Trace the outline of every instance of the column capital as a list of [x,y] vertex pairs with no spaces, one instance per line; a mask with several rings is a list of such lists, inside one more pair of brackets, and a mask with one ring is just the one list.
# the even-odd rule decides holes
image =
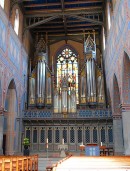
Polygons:
[[125,112],[130,111],[130,104],[120,104],[120,108],[122,112]]
[[116,114],[114,115],[113,116],[113,120],[119,120],[123,117],[122,116],[121,114]]

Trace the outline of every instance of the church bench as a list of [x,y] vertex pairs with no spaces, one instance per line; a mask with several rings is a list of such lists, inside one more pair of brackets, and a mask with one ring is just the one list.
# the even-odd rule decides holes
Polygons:
[[38,171],[38,155],[34,155],[32,156],[0,156],[0,171]]

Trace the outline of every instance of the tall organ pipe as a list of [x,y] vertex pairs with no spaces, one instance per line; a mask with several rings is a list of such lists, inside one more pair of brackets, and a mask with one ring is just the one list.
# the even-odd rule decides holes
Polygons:
[[87,61],[87,88],[88,86],[87,98],[89,99],[90,94],[90,90],[89,79],[89,72],[88,59]]
[[36,85],[37,89],[36,93],[37,91],[37,103],[38,107],[40,104],[40,106],[45,104],[45,82],[46,78],[45,77],[46,73],[45,75],[46,70],[45,67],[46,69],[45,65],[46,55],[45,53],[39,53],[37,59],[37,80]]
[[94,92],[94,96],[96,96],[96,89],[95,76],[95,65],[94,58],[92,62],[93,66],[93,82]]
[[94,72],[93,59],[91,61],[91,66],[92,78],[92,97],[94,97]]
[[91,65],[91,60],[89,60],[89,71],[90,75],[89,73],[90,77],[90,93],[91,91],[90,95],[90,99],[92,96],[92,92],[93,94],[92,89],[92,73],[91,68],[92,70]]

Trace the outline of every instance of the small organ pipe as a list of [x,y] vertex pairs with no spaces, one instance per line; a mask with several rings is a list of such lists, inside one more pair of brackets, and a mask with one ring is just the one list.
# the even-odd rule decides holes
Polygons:
[[39,96],[39,62],[37,65],[37,99]]

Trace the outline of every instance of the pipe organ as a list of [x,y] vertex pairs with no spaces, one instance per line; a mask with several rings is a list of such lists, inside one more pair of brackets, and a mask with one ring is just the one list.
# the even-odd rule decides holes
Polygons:
[[103,75],[102,58],[100,50],[97,48],[96,44],[95,31],[84,35],[84,43],[82,47],[80,43],[79,47],[75,45],[75,50],[70,44],[66,44],[58,49],[55,44],[48,48],[48,40],[44,41],[43,36],[39,37],[36,37],[36,42],[34,58],[31,61],[29,75],[29,88],[28,109],[24,113],[25,137],[28,137],[30,141],[30,149],[33,153],[35,150],[45,152],[46,150],[46,140],[48,139],[48,150],[58,152],[58,146],[64,137],[64,143],[68,145],[68,150],[74,152],[79,151],[79,146],[81,143],[88,144],[95,143],[99,145],[102,143],[107,146],[113,146],[112,112],[105,108],[104,78]]
[[[43,38],[43,36],[41,36],[39,42],[37,39],[36,48],[35,59],[35,63],[32,70],[30,69],[29,86],[29,106],[32,106],[43,107],[46,105],[51,105],[52,101],[52,87],[51,76],[52,74],[49,68],[47,63],[48,59],[48,56],[46,44]],[[31,66],[30,64],[30,68],[31,68]]]
[[[102,69],[99,65],[98,67],[96,56],[96,47],[95,36],[95,32],[93,32],[91,36],[90,33],[84,43],[85,62],[85,65],[80,74],[81,74],[81,102],[82,104],[86,103],[90,105],[92,104],[92,105],[96,104],[95,105],[100,103],[104,104],[105,103],[104,88]],[[85,90],[84,85],[86,85],[86,89]],[[85,95],[86,93],[86,97],[85,99]],[[85,77],[86,75],[86,79]]]
[[[80,62],[80,58],[78,54],[74,49],[67,45],[54,57],[55,62],[53,62],[53,56],[52,58],[52,62],[49,61],[53,66],[48,65],[48,59],[51,59],[48,56],[48,48],[42,36],[39,41],[37,39],[36,48],[35,59],[35,63],[30,72],[29,81],[29,106],[44,107],[48,107],[52,109],[54,113],[60,113],[64,114],[71,113],[77,113],[77,105],[86,106],[86,107],[91,106],[103,106],[105,103],[104,87],[104,83],[102,69],[102,60],[100,55],[97,55],[96,50],[95,32],[91,32],[93,33],[87,35],[84,40],[84,58],[84,63],[81,68]],[[100,62],[97,61],[100,60]]]

